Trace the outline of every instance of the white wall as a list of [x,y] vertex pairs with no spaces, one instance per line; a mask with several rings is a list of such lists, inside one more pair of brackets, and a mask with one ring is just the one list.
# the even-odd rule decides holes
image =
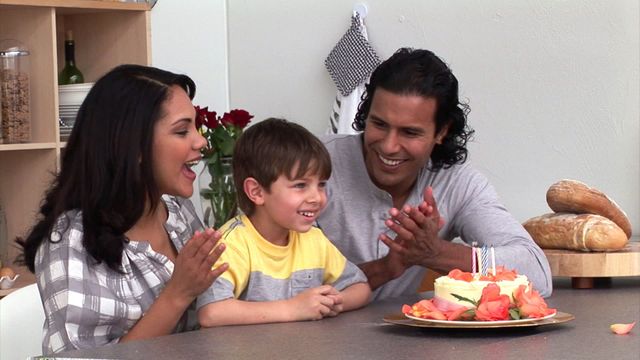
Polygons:
[[216,109],[226,110],[228,106],[227,41],[226,6],[225,0],[183,0],[179,1],[161,0],[154,7],[151,12],[152,60],[153,66],[179,73],[188,74],[196,83],[197,89],[194,104],[204,106],[209,106]]
[[[563,178],[579,179],[607,193],[628,213],[636,233],[640,233],[640,106],[640,8],[638,0],[582,1],[533,0],[527,1],[497,0],[474,1],[469,0],[367,0],[369,12],[366,22],[370,40],[382,58],[388,58],[397,47],[406,46],[431,49],[449,63],[460,82],[462,95],[471,105],[470,125],[478,132],[470,147],[472,163],[490,178],[505,204],[520,221],[549,211],[545,199],[546,190],[551,183]],[[332,99],[336,91],[323,64],[324,59],[349,25],[353,3],[342,0],[307,1],[285,0],[228,0],[229,68],[229,100],[231,107],[244,107],[261,119],[270,116],[282,116],[302,124],[317,134],[325,131]]]
[[[196,95],[193,102],[195,105],[208,106],[214,111],[228,111],[227,35],[226,1],[222,0],[162,0],[157,2],[151,12],[152,60],[153,66],[178,73],[184,73],[191,77],[196,83]],[[196,187],[192,200],[196,207],[200,211],[200,201]],[[200,165],[195,171],[202,170]]]

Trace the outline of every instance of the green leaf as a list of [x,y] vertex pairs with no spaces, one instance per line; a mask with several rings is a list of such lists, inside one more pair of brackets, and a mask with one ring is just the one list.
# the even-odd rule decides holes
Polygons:
[[476,310],[475,308],[472,308],[468,310],[463,313],[464,314],[468,314],[471,319],[475,318]]
[[216,149],[220,152],[222,156],[228,156],[232,154],[234,145],[235,144],[235,140],[230,132],[224,127],[220,126],[214,130],[212,135],[212,139],[215,144]]
[[223,156],[229,156],[233,154],[233,149],[235,144],[235,140],[233,138],[229,137],[222,142],[220,144],[220,151]]
[[452,296],[461,301],[465,301],[470,303],[476,306],[478,305],[478,301],[475,301],[462,296],[460,296],[456,294],[451,294]]
[[509,313],[510,315],[513,320],[517,320],[521,319],[521,317],[519,309],[515,308],[511,309],[510,308]]

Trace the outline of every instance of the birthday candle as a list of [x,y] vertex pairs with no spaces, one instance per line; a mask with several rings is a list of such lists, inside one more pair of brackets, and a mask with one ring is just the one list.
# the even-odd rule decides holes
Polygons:
[[494,277],[496,274],[496,270],[495,257],[495,253],[493,245],[491,247],[491,254],[492,270]]
[[472,274],[474,277],[477,271],[477,250],[476,248],[477,244],[478,243],[474,242],[472,244]]

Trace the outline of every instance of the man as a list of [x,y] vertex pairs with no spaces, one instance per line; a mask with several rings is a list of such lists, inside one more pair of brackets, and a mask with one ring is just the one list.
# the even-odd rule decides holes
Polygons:
[[[367,276],[376,299],[415,293],[428,267],[443,274],[455,268],[472,271],[472,249],[467,245],[476,241],[486,255],[490,246],[494,247],[496,264],[515,269],[528,277],[542,296],[549,296],[552,290],[551,273],[545,256],[521,225],[499,202],[496,193],[485,177],[465,163],[467,156],[466,144],[473,131],[467,125],[468,107],[459,101],[457,80],[445,63],[430,51],[402,48],[374,71],[356,115],[353,128],[364,133],[356,135],[334,135],[323,139],[331,155],[334,171],[327,185],[329,204],[318,220],[318,225],[348,259],[360,266]],[[455,237],[460,237],[466,244],[452,243]],[[488,267],[487,258],[480,256],[478,260]]]

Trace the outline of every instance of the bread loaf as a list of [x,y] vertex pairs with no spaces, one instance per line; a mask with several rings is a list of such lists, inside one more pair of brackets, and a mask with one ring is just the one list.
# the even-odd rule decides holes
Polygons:
[[558,213],[565,212],[579,214],[593,214],[600,215],[616,223],[624,232],[629,240],[631,236],[632,232],[631,224],[627,216],[621,208],[611,199],[599,190],[592,188],[581,182],[573,180],[562,180],[552,185],[551,185],[546,194],[547,202],[551,209]]
[[612,221],[600,215],[586,214],[551,213],[529,219],[523,225],[538,245],[543,248],[552,249],[564,249],[588,251],[606,251],[619,250],[627,244],[628,238],[622,229]]

